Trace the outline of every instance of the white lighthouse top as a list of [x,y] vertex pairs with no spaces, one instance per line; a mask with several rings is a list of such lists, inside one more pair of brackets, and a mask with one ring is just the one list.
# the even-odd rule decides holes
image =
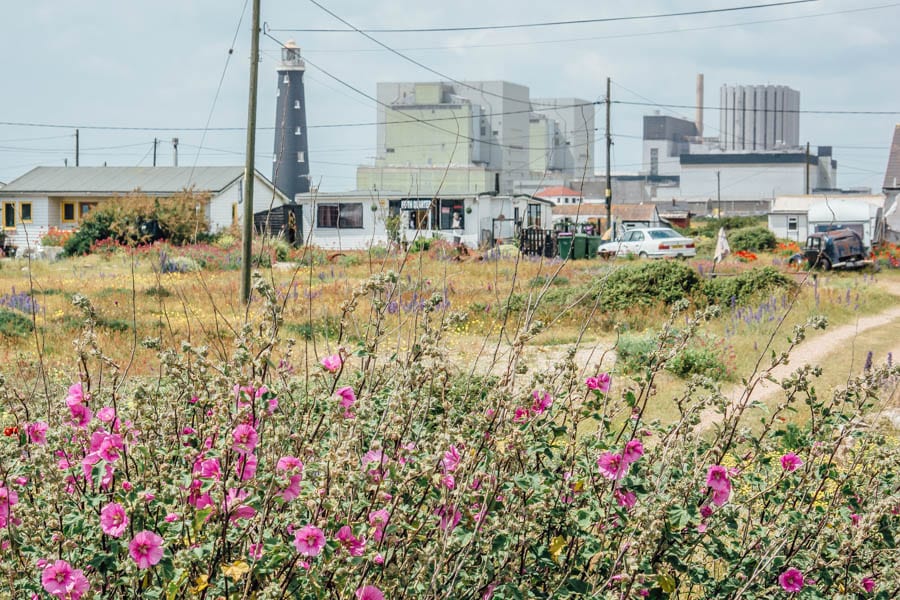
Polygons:
[[284,45],[281,52],[282,55],[281,70],[305,70],[305,63],[301,57],[301,53],[300,49],[293,40],[288,40]]

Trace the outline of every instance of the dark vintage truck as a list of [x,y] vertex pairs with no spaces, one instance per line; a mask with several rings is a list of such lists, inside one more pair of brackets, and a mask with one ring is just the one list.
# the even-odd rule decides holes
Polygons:
[[867,250],[860,235],[856,231],[846,228],[839,228],[831,230],[809,234],[803,254],[810,268],[819,268],[823,270],[861,268],[873,264],[871,260],[867,260]]

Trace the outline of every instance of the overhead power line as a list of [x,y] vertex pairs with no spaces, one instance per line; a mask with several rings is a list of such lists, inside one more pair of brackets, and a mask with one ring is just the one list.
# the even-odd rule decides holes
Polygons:
[[[523,104],[523,99],[510,97],[484,89],[451,77],[399,51],[375,38],[332,11],[320,3],[316,0],[308,0],[314,5],[334,18],[381,47],[401,58],[431,73],[456,84],[476,91],[485,95]],[[818,0],[797,0],[804,2]]]
[[[397,50],[404,51],[457,50],[464,49],[512,47],[575,43],[577,42],[647,37],[671,34],[696,32],[802,20],[838,15],[888,9],[900,6],[900,1],[886,4],[784,17],[735,22],[704,26],[609,34],[596,36],[587,36],[507,42],[450,44],[438,46],[421,46],[397,48]],[[383,48],[356,48],[322,49],[304,47],[305,52],[317,54],[335,54],[385,52]]]
[[[831,109],[827,110],[819,109],[761,109],[757,108],[747,112],[756,112],[760,113],[775,112],[807,114],[838,115],[900,115],[900,111],[855,110],[847,110]],[[664,108],[683,109],[695,110],[699,107],[697,105],[677,104],[669,104],[650,102],[627,101],[613,100],[612,104],[660,107]],[[720,111],[729,110],[725,107],[717,106],[708,106],[704,105],[704,110],[715,110]]]
[[[359,29],[340,19],[349,29],[325,28],[294,28],[272,29],[277,32],[330,33],[431,33],[521,29],[590,24],[613,22],[645,20],[744,11],[816,2],[820,0],[791,0],[787,1],[700,10],[613,17],[593,18],[513,24],[420,28],[373,28]],[[318,3],[314,2],[318,6],[333,15]]]

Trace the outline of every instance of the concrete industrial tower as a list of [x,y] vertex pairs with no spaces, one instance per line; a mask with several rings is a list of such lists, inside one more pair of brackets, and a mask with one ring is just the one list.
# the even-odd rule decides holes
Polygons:
[[300,50],[293,41],[288,41],[282,49],[282,62],[278,69],[278,89],[275,125],[273,180],[275,187],[293,202],[296,193],[305,193],[310,191],[308,152],[308,143],[303,76],[305,71],[305,63],[301,57]]

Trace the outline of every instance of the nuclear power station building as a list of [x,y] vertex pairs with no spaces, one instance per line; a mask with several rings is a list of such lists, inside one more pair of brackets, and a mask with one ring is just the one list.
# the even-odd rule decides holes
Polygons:
[[799,92],[783,85],[772,85],[736,86],[722,85],[720,93],[720,145],[724,150],[735,151],[741,150],[758,151],[799,146],[799,122],[800,96]]

